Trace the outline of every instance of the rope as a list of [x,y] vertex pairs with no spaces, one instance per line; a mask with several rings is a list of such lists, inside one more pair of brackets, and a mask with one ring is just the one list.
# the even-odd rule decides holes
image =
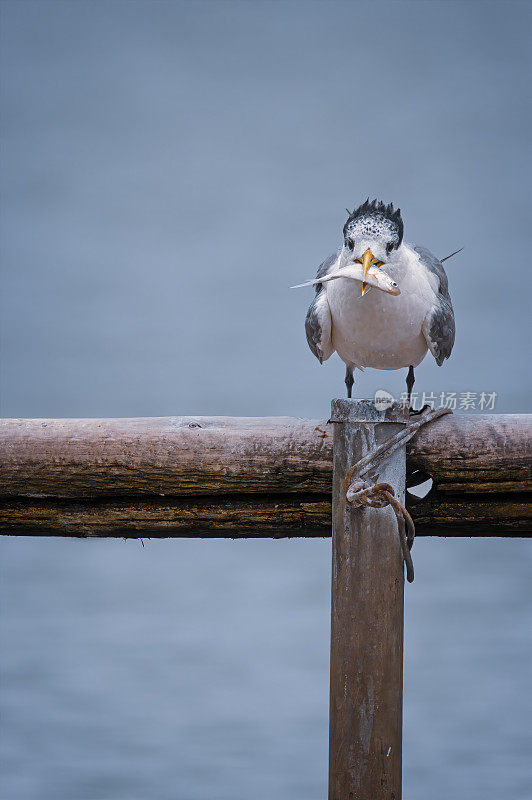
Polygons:
[[393,509],[396,516],[401,547],[408,582],[414,582],[414,568],[410,551],[413,545],[415,534],[415,527],[412,519],[406,508],[395,496],[393,487],[386,483],[372,484],[363,478],[365,474],[376,468],[378,462],[384,460],[414,437],[422,426],[452,412],[450,409],[433,409],[427,406],[416,419],[410,421],[397,433],[388,440],[368,453],[349,469],[345,477],[344,486],[346,502],[355,508],[366,506],[374,508],[381,508],[390,505]]

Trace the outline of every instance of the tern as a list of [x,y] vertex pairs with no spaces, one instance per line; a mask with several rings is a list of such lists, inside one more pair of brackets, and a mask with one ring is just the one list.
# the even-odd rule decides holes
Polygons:
[[408,368],[406,381],[409,406],[415,379],[414,371],[430,349],[439,367],[451,354],[455,337],[454,313],[448,289],[448,280],[442,262],[451,256],[440,260],[426,248],[402,242],[404,228],[400,210],[376,200],[370,202],[369,198],[349,215],[343,229],[343,244],[319,266],[316,279],[297,286],[316,285],[316,294],[306,316],[305,327],[309,347],[321,364],[336,351],[346,365],[345,383],[348,397],[352,396],[354,370],[369,367],[385,370]]

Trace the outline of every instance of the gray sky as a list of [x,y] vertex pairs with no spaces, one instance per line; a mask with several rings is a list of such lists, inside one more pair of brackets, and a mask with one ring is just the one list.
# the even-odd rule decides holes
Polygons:
[[[173,2],[3,2],[2,6],[2,76],[3,142],[1,154],[2,414],[6,416],[118,416],[192,413],[327,415],[331,397],[344,394],[343,366],[336,355],[321,368],[306,346],[303,321],[313,290],[288,291],[289,285],[312,277],[319,262],[336,248],[348,208],[373,195],[402,207],[406,240],[425,245],[441,257],[462,246],[466,250],[447,264],[457,321],[457,341],[451,360],[439,369],[429,355],[417,372],[416,388],[432,391],[497,391],[499,411],[529,410],[530,175],[527,170],[530,4],[515,2]],[[370,396],[380,387],[400,392],[405,374],[369,370],[356,378],[355,396]]]

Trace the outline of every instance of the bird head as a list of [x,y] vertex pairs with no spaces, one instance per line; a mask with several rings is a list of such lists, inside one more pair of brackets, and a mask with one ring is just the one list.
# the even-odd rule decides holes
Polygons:
[[[386,205],[380,201],[374,200],[370,202],[368,198],[365,202],[350,214],[343,228],[344,242],[340,259],[340,266],[345,266],[352,263],[362,264],[364,279],[371,266],[380,267],[387,263],[402,243],[403,235],[403,224],[400,209],[394,210],[393,204]],[[367,284],[363,281],[362,295],[364,294]]]

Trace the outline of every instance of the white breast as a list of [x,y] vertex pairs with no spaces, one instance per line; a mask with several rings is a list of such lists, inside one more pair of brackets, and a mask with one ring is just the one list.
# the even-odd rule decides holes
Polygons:
[[352,366],[391,369],[418,365],[426,354],[428,347],[421,328],[424,319],[434,302],[435,293],[425,269],[420,265],[418,255],[407,245],[402,244],[394,259],[383,268],[399,285],[401,293],[398,297],[386,294],[374,288],[367,289],[365,295],[361,297],[362,283],[345,279],[338,279],[325,284],[332,322],[332,344],[344,362]]

